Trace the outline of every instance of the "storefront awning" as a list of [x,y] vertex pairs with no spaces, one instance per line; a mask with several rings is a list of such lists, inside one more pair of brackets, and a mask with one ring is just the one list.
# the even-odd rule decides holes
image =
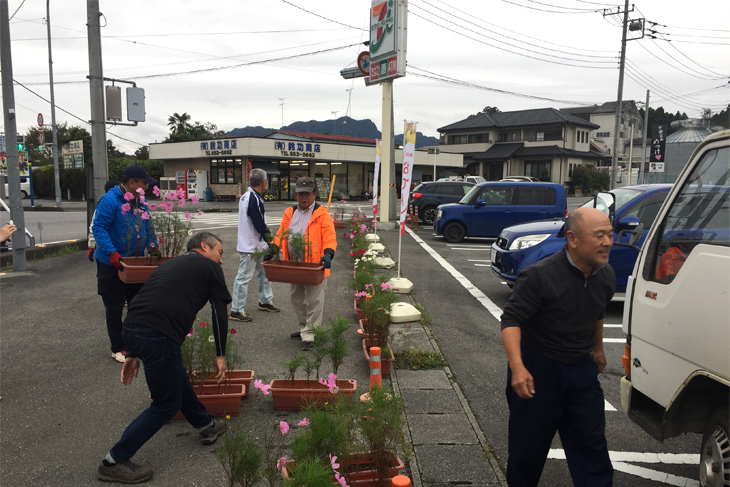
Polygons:
[[266,173],[272,175],[279,175],[280,171],[270,162],[266,161],[256,161],[252,163],[252,168],[259,168],[265,170]]

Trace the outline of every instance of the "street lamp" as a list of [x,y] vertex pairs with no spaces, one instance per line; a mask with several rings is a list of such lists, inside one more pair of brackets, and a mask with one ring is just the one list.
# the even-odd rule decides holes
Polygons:
[[[438,155],[439,153],[439,148],[428,148],[427,150],[429,155]],[[436,168],[436,157],[434,157],[433,166],[433,181],[436,181],[436,175],[437,177]]]

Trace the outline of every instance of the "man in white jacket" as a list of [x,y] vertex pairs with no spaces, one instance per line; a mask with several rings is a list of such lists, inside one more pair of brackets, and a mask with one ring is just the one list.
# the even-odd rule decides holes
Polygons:
[[234,281],[233,296],[230,319],[235,321],[248,322],[252,321],[252,317],[245,312],[249,284],[255,271],[258,276],[259,301],[258,308],[270,312],[280,312],[273,304],[273,293],[262,264],[262,257],[254,258],[251,254],[258,250],[265,250],[272,239],[272,235],[266,223],[263,194],[267,186],[267,176],[265,171],[257,168],[251,171],[249,177],[249,187],[246,193],[239,199],[239,220],[237,250],[240,254],[240,261],[238,273]]

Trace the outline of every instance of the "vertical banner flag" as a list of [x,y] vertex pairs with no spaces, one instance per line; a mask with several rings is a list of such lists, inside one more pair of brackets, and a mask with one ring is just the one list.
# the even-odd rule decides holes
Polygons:
[[405,124],[404,133],[404,145],[403,150],[404,158],[402,168],[401,203],[400,214],[400,223],[401,235],[405,234],[405,220],[408,209],[409,195],[412,178],[412,169],[414,160],[414,156],[416,137],[416,123],[411,122]]
[[652,140],[650,162],[655,163],[663,163],[664,161],[666,130],[666,125],[662,124],[653,124],[653,134]]
[[373,185],[373,213],[374,219],[378,212],[379,175],[381,160],[381,140],[376,139],[376,152],[374,172]]

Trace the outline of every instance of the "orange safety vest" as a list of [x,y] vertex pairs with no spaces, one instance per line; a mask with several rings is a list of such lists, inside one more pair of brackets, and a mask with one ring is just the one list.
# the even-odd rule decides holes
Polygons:
[[[308,262],[319,263],[323,256],[325,249],[330,249],[335,252],[337,246],[336,235],[333,222],[326,208],[315,202],[315,205],[312,216],[306,228],[306,239],[309,249],[307,259]],[[289,253],[287,245],[282,245],[281,238],[281,234],[289,228],[294,211],[296,207],[289,207],[284,212],[284,216],[277,232],[272,242],[282,250],[282,260],[289,260]],[[329,276],[331,269],[325,269],[325,277]]]

